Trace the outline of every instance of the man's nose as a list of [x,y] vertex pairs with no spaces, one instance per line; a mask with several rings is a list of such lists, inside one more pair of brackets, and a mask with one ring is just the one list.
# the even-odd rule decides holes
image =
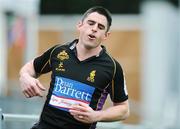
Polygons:
[[99,25],[95,24],[92,29],[92,30],[96,32],[98,28],[98,26]]

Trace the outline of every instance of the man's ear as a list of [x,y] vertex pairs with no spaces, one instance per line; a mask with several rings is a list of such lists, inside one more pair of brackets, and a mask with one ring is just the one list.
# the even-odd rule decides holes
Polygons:
[[111,34],[108,30],[108,32],[106,32],[104,36],[104,40],[106,40],[109,36]]
[[79,21],[76,26],[76,27],[78,31],[83,24],[82,21]]

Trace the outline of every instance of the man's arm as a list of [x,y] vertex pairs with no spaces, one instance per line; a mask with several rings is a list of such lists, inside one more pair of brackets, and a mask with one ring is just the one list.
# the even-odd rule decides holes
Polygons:
[[41,83],[40,83],[38,79],[36,79],[36,73],[34,69],[33,62],[35,60],[31,60],[31,61],[25,64],[21,69],[19,75],[20,73],[20,77],[19,79],[21,86],[22,91],[24,95],[28,98],[35,96],[39,96],[41,97],[43,96],[42,91],[46,90],[45,89]]
[[108,108],[104,110],[99,111],[95,111],[90,107],[87,104],[81,103],[78,105],[73,106],[70,112],[74,117],[76,119],[82,122],[87,123],[91,123],[100,121],[103,122],[109,122],[122,120],[126,119],[129,115],[129,104],[127,99],[126,101],[125,101],[121,103],[114,103],[114,105],[113,106]]
[[113,103],[113,106],[106,109],[107,110],[98,111],[100,112],[99,117],[100,115],[99,120],[99,121],[106,122],[116,121],[121,120],[125,120],[129,115],[129,104],[127,99],[125,102],[119,103]]

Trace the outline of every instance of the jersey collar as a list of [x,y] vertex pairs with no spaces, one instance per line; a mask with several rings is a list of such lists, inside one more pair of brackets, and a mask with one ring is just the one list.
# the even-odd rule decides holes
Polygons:
[[[75,54],[76,55],[77,55],[76,44],[78,43],[78,39],[76,39],[72,41],[69,45],[69,49],[73,51]],[[106,52],[106,50],[105,46],[101,45],[102,49],[100,53],[97,55],[95,56],[98,57],[104,53]]]

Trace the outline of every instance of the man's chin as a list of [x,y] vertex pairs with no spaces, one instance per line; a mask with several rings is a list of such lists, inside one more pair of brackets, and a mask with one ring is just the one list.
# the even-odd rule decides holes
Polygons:
[[85,48],[89,50],[89,49],[93,49],[97,47],[95,44],[94,46],[92,42],[91,44],[87,44],[86,43]]

